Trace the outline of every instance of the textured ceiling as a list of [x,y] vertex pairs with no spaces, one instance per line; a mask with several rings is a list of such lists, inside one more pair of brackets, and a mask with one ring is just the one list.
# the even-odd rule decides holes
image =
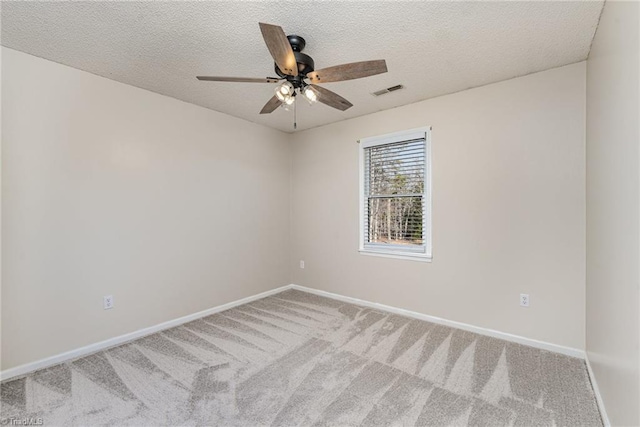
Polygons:
[[[298,108],[298,130],[304,129],[399,106],[425,99],[572,63],[586,59],[603,3],[599,1],[559,2],[552,1],[512,2],[346,2],[271,2],[14,2],[2,1],[2,45],[109,78],[289,132],[293,130],[293,113],[280,108],[270,115],[258,115],[265,102],[273,95],[274,85],[202,82],[195,80],[196,75],[263,77],[274,75],[273,62],[262,40],[258,21],[281,25],[287,34],[298,34],[307,40],[305,52],[314,58],[317,69],[348,62],[386,58],[389,73],[363,79],[323,85],[352,101],[355,106],[344,112],[319,104],[312,106],[300,101]],[[401,83],[406,89],[375,98],[371,92]]]

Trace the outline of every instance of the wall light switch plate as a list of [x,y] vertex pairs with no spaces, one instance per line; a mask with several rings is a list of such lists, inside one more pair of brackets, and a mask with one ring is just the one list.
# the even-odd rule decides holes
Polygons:
[[520,294],[520,306],[525,307],[529,307],[530,303],[530,301],[529,294]]
[[304,269],[305,267],[305,262],[304,260],[300,260],[299,265],[301,269]]

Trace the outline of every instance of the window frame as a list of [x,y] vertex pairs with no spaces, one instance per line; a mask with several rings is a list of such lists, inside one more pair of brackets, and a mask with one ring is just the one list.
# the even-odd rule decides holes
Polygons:
[[[432,207],[431,144],[431,127],[423,127],[414,129],[396,132],[378,136],[363,138],[359,142],[359,253],[363,255],[370,255],[391,258],[428,262],[432,262]],[[424,138],[425,150],[424,191],[422,195],[424,204],[423,208],[422,223],[424,243],[418,250],[400,245],[375,243],[365,244],[364,239],[364,229],[370,225],[365,223],[364,211],[368,203],[368,198],[365,194],[365,150],[371,147],[405,141]]]

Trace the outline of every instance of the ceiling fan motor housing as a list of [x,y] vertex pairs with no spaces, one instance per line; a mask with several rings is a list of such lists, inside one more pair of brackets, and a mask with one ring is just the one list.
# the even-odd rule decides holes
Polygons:
[[307,73],[314,71],[314,60],[308,55],[302,53],[302,51],[306,45],[306,41],[302,37],[295,35],[289,35],[287,38],[292,48],[298,67],[298,76],[291,76],[282,72],[279,67],[275,63],[275,72],[281,77],[292,83],[297,88],[304,86],[304,79]]

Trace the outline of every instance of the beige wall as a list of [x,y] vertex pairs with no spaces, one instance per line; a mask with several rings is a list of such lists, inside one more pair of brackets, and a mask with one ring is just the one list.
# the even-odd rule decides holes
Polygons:
[[[287,284],[288,276],[290,148],[287,134],[4,48],[2,49],[2,99],[2,166],[2,370],[30,362]],[[102,307],[102,296],[114,294],[116,308],[105,311]]]
[[[293,136],[292,215],[292,281],[299,284],[579,349],[584,349],[585,261],[585,63],[559,68],[297,133]],[[433,263],[427,263],[359,255],[358,243],[358,138],[432,125],[433,179]],[[519,307],[519,293],[530,293],[531,308]],[[298,267],[299,260],[306,260],[305,270]]]
[[587,258],[586,345],[589,358],[611,422],[615,425],[640,425],[640,291],[640,183],[639,80],[640,76],[639,59],[640,42],[639,3],[607,1],[605,5],[587,64]]
[[[585,63],[575,64],[290,135],[3,48],[2,195],[3,199],[2,370],[234,300],[292,282],[579,349],[584,348],[585,253]],[[426,125],[433,125],[433,263],[426,263],[358,255],[358,139]],[[102,295],[114,294],[116,309],[102,310]],[[518,307],[519,293],[531,294],[531,308]],[[305,270],[297,268],[300,259],[306,262]]]

